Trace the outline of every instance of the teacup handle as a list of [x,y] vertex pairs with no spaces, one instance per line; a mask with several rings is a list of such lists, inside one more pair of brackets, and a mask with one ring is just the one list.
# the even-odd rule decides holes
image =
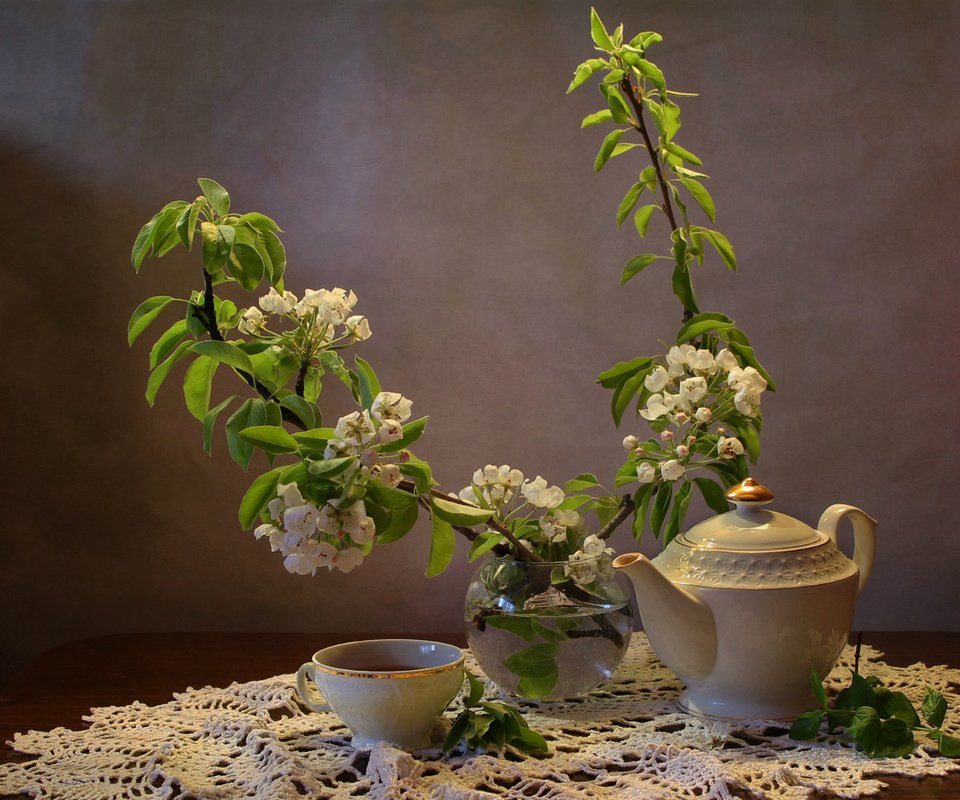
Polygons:
[[300,699],[311,709],[318,712],[330,712],[330,706],[326,704],[317,704],[312,701],[309,696],[309,688],[307,682],[307,676],[312,675],[313,663],[307,662],[300,667],[297,674],[297,688]]

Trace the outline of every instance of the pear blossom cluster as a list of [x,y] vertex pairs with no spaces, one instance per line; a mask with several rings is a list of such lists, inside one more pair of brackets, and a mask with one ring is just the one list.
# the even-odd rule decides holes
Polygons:
[[[373,543],[376,532],[374,520],[367,514],[363,500],[336,496],[317,502],[304,498],[301,487],[294,483],[277,486],[277,495],[267,506],[268,521],[255,529],[256,539],[267,538],[273,551],[283,555],[285,569],[294,574],[314,575],[319,568],[349,572],[360,565]],[[381,453],[379,445],[399,441],[403,436],[403,425],[412,415],[412,402],[397,392],[379,392],[368,410],[356,411],[340,418],[324,451],[324,460],[352,457],[354,461],[338,476],[355,491],[361,491],[373,480],[391,488],[397,486],[403,478],[399,465],[409,458],[409,452]]]
[[609,559],[614,553],[599,536],[592,534],[585,538],[580,548],[570,556],[563,568],[565,576],[582,586],[587,586],[598,579],[608,579],[613,571]]
[[526,478],[521,471],[506,465],[497,466],[489,464],[475,471],[471,484],[458,493],[459,498],[465,502],[493,511],[496,519],[503,525],[516,529],[526,545],[531,546],[543,555],[568,550],[571,532],[577,538],[582,516],[575,510],[559,508],[567,496],[559,486],[551,485],[539,474],[532,480]]
[[238,329],[247,335],[266,336],[276,335],[268,330],[269,315],[296,320],[299,329],[307,334],[307,339],[314,345],[330,345],[340,342],[353,342],[365,340],[371,336],[370,324],[366,317],[352,313],[357,301],[356,293],[341,288],[305,290],[303,297],[298,299],[291,291],[279,292],[272,286],[267,294],[260,297],[257,306],[251,306],[243,312],[238,324]]
[[[660,442],[642,442],[635,434],[624,437],[623,446],[636,460],[636,478],[642,485],[659,481],[674,482],[683,478],[689,470],[713,460],[735,459],[746,451],[740,438],[728,435],[723,423],[739,418],[755,418],[759,413],[762,394],[767,387],[766,379],[752,366],[741,366],[734,354],[725,348],[716,353],[687,344],[671,347],[660,364],[654,367],[645,378],[644,385],[649,394],[639,414],[658,431]],[[695,453],[703,457],[697,461],[693,460]]]

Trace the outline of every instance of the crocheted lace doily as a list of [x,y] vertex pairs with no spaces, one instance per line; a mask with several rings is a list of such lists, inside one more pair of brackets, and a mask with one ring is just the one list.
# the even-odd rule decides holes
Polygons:
[[[292,674],[221,688],[188,689],[166,704],[95,708],[87,718],[88,729],[19,733],[12,744],[17,751],[37,755],[29,762],[0,765],[0,793],[25,793],[36,797],[84,800],[157,796],[167,798],[434,798],[438,800],[476,800],[497,796],[519,798],[628,798],[651,799],[804,798],[817,791],[849,799],[878,792],[884,785],[875,775],[894,774],[915,777],[948,774],[960,765],[919,748],[908,758],[868,759],[843,740],[825,735],[815,742],[793,742],[781,723],[754,721],[731,724],[701,720],[678,712],[676,701],[681,687],[676,677],[656,659],[642,634],[636,634],[616,678],[581,700],[523,705],[530,724],[547,738],[551,751],[544,756],[456,753],[443,757],[437,749],[411,754],[384,744],[363,751],[350,748],[350,733],[335,716],[308,711],[298,702]],[[940,690],[954,709],[960,699],[960,670],[917,664],[903,669],[885,665],[876,650],[864,647],[861,656],[861,673],[874,674],[918,703],[928,685]],[[848,681],[854,653],[849,647],[829,679],[837,690]],[[952,715],[944,728],[960,734],[960,717]],[[449,721],[458,709],[453,706],[445,716]]]

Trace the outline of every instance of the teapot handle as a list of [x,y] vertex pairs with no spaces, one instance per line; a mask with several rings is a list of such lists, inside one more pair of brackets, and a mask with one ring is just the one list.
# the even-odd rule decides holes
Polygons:
[[864,589],[871,572],[874,561],[876,548],[876,531],[877,521],[858,508],[842,504],[835,504],[825,510],[818,524],[818,530],[828,536],[836,546],[838,527],[843,518],[849,516],[854,531],[854,545],[853,560],[859,570],[859,582],[858,593]]

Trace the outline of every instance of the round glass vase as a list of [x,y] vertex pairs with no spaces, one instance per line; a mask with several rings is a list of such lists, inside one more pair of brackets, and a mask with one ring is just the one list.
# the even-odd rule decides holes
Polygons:
[[468,644],[483,671],[500,687],[521,698],[553,700],[574,697],[594,689],[612,676],[624,656],[633,631],[632,593],[628,580],[611,566],[611,557],[603,555],[570,562],[533,562],[493,557],[482,563],[472,577],[465,599],[465,625]]

